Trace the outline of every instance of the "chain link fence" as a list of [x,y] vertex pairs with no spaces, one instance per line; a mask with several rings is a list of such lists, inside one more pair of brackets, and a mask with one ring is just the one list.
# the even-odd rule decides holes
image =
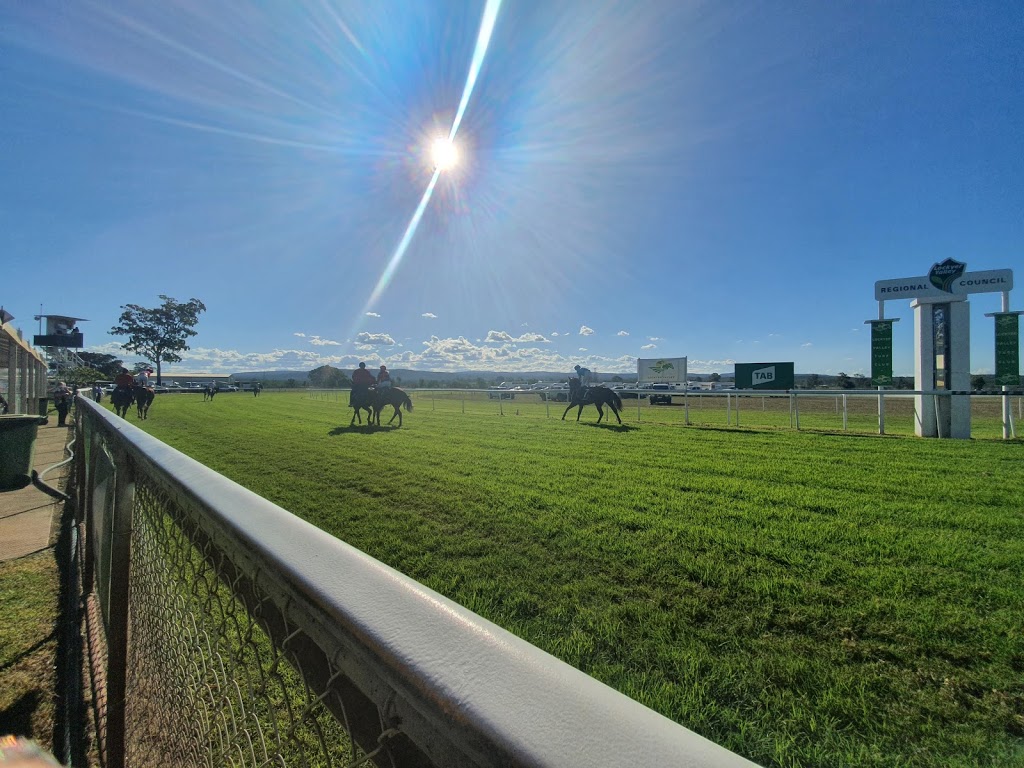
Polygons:
[[620,694],[175,451],[88,400],[79,397],[74,496],[79,507],[86,671],[94,741],[102,766],[184,766],[555,766],[645,765],[740,766],[752,764]]

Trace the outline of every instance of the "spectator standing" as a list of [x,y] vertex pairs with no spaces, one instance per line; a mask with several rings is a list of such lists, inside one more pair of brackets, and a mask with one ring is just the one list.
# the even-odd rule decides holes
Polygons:
[[67,386],[65,382],[60,382],[53,392],[54,402],[58,415],[58,422],[57,426],[62,427],[67,426],[66,421],[73,399],[73,393]]

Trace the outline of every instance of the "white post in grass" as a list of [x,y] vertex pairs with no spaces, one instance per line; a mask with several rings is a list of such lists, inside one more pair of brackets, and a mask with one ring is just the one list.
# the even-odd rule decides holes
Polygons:
[[843,418],[843,430],[847,432],[848,426],[848,405],[847,394],[844,393],[842,396]]
[[883,386],[878,386],[879,395],[878,396],[878,427],[880,436],[885,434],[885,426],[884,422],[885,414]]

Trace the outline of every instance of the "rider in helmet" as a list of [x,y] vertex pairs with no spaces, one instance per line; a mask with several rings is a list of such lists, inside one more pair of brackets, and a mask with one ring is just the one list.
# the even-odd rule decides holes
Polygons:
[[151,385],[150,381],[151,377],[154,372],[152,368],[146,368],[141,370],[140,370],[135,379],[135,384],[146,389],[151,389]]
[[376,378],[376,382],[378,389],[385,389],[391,387],[391,382],[390,375],[385,365],[383,363],[380,367],[379,372]]
[[130,389],[134,383],[134,379],[127,368],[122,367],[120,373],[115,377],[114,382],[115,388],[120,389]]
[[591,385],[593,374],[589,369],[577,364],[574,369],[579,380],[580,385],[585,393],[586,388]]
[[365,362],[360,362],[358,367],[353,373],[351,378],[352,382],[352,388],[350,394],[350,407],[354,407],[357,403],[361,405],[367,403],[369,399],[369,388],[375,384],[375,380],[373,374],[367,370]]

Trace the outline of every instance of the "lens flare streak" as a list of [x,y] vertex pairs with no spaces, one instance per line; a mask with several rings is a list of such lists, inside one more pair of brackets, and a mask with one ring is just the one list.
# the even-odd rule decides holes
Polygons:
[[[395,251],[381,275],[366,304],[356,319],[354,328],[349,337],[354,338],[362,320],[380,298],[396,272],[413,238],[435,188],[442,168],[435,168],[425,191]],[[487,0],[466,82],[459,106],[447,141],[452,142],[456,136],[484,61],[500,8],[502,0]]]

